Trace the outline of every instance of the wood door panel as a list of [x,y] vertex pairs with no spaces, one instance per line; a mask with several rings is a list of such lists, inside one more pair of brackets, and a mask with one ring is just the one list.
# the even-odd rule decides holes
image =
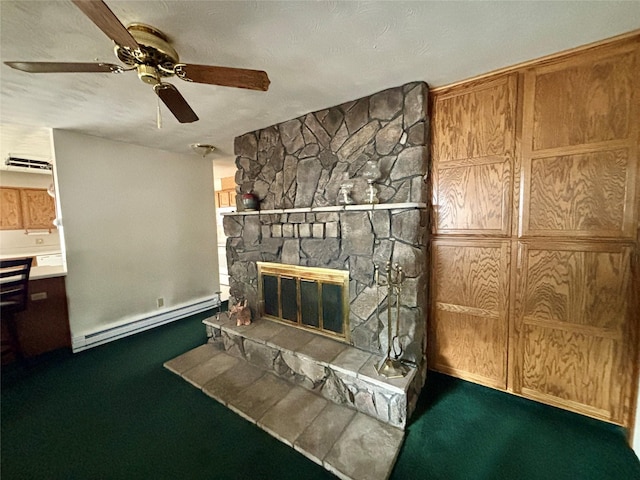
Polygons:
[[502,305],[500,299],[504,281],[502,269],[508,261],[508,243],[493,240],[474,244],[464,241],[459,242],[434,240],[433,268],[436,285],[434,298],[436,302],[464,305],[470,307],[493,311],[497,311]]
[[630,258],[631,250],[627,247],[599,245],[556,245],[546,243],[539,245],[522,245],[520,252],[523,260],[519,270],[525,287],[521,294],[523,309],[522,314],[525,322],[530,319],[552,322],[565,322],[619,331],[624,323],[627,306],[627,298],[620,292],[625,292],[628,285]]
[[508,241],[486,240],[480,245],[475,241],[434,240],[432,260],[433,315],[430,323],[429,360],[431,368],[484,383],[499,388],[506,388],[507,324],[507,301],[510,249]]
[[23,228],[23,223],[22,210],[20,196],[20,189],[16,188],[0,187],[0,229],[5,230],[17,230]]
[[484,161],[476,161],[471,164],[441,164],[435,176],[436,188],[433,202],[436,213],[436,232],[440,234],[446,233],[453,234],[491,234],[503,236],[509,235],[511,211],[510,205],[512,182],[511,161],[507,158],[491,158]]
[[520,237],[541,236],[575,238],[622,238],[630,240],[635,239],[635,225],[638,207],[636,198],[638,159],[638,83],[636,73],[639,67],[637,42],[630,42],[529,69],[524,73],[521,189],[520,196]]
[[611,400],[612,372],[614,367],[616,343],[614,339],[529,324],[523,329],[524,345],[524,359],[522,379],[522,393],[534,398],[554,404],[563,406],[609,420],[615,419],[619,413],[614,411]]
[[633,108],[635,76],[640,67],[636,65],[636,53],[627,49],[624,52],[595,60],[590,56],[583,57],[583,61],[570,67],[559,68],[555,66],[538,69],[534,86],[533,125],[533,134],[531,145],[534,151],[565,146],[580,145],[627,138],[630,130]]
[[633,227],[628,220],[627,210],[633,207],[632,188],[627,188],[632,184],[635,168],[630,168],[629,151],[625,147],[613,150],[604,150],[578,154],[533,158],[524,164],[525,191],[524,210],[522,229],[522,236],[582,236],[619,237],[632,234]]
[[435,323],[430,346],[433,350],[433,354],[429,362],[431,368],[439,371],[504,389],[506,385],[505,374],[505,346],[502,340],[502,332],[497,324],[500,320],[497,315],[490,315],[480,316],[445,310],[446,306],[440,305],[437,309],[437,319]]
[[513,129],[515,114],[516,75],[507,75],[480,85],[455,89],[450,92],[438,95],[435,100],[433,117],[435,161],[440,162],[454,161],[471,158],[478,158],[511,154],[514,148]]
[[625,344],[631,328],[627,319],[632,246],[619,244],[538,241],[520,243],[518,253],[518,273],[515,309],[516,329],[519,333],[516,355],[514,391],[538,400],[617,423],[623,423],[623,387],[628,370],[629,350]]

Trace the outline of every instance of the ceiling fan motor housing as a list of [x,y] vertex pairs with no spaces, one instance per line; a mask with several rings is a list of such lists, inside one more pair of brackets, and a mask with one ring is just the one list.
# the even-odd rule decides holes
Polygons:
[[119,60],[123,62],[125,65],[137,67],[139,76],[141,80],[147,83],[154,84],[159,82],[159,77],[169,77],[174,75],[174,65],[179,62],[179,57],[176,51],[170,44],[166,35],[153,27],[145,24],[136,23],[128,26],[127,29],[131,34],[140,46],[140,50],[133,51],[129,48],[118,45],[114,46],[114,51]]

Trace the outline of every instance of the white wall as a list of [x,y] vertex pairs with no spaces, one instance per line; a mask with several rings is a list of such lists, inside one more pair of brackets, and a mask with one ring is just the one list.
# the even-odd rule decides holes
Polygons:
[[183,155],[103,139],[62,130],[53,130],[58,188],[67,259],[67,290],[72,338],[124,324],[129,320],[157,313],[156,298],[164,297],[165,309],[212,297],[219,287],[211,162],[195,155]]

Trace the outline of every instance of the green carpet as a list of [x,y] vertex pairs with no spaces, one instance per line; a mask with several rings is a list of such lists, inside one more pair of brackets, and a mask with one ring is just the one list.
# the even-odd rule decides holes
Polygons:
[[[211,313],[199,315],[74,355],[60,350],[21,367],[3,367],[1,401],[1,479],[328,479],[334,476],[219,404],[162,367],[163,362],[206,342],[202,320]],[[431,372],[391,479],[555,479],[640,479],[640,461],[626,444],[623,429]]]

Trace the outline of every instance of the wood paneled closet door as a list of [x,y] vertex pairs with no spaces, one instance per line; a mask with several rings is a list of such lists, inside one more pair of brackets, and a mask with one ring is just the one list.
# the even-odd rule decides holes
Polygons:
[[433,121],[432,125],[434,232],[432,254],[432,305],[429,326],[428,356],[430,368],[476,382],[502,389],[507,388],[508,304],[513,178],[514,166],[517,75],[506,75],[498,78],[438,92],[433,99]]
[[523,93],[520,201],[517,259],[512,279],[515,285],[513,311],[512,388],[514,392],[558,406],[623,425],[629,425],[637,338],[629,300],[631,295],[631,263],[636,240],[637,218],[639,54],[637,39],[632,42],[594,49],[531,68],[523,73]]
[[509,72],[432,91],[433,221],[431,299],[428,348],[429,368],[624,426],[631,426],[636,384],[640,322],[639,209],[638,160],[640,117],[640,35],[636,35],[579,51],[531,63]]

